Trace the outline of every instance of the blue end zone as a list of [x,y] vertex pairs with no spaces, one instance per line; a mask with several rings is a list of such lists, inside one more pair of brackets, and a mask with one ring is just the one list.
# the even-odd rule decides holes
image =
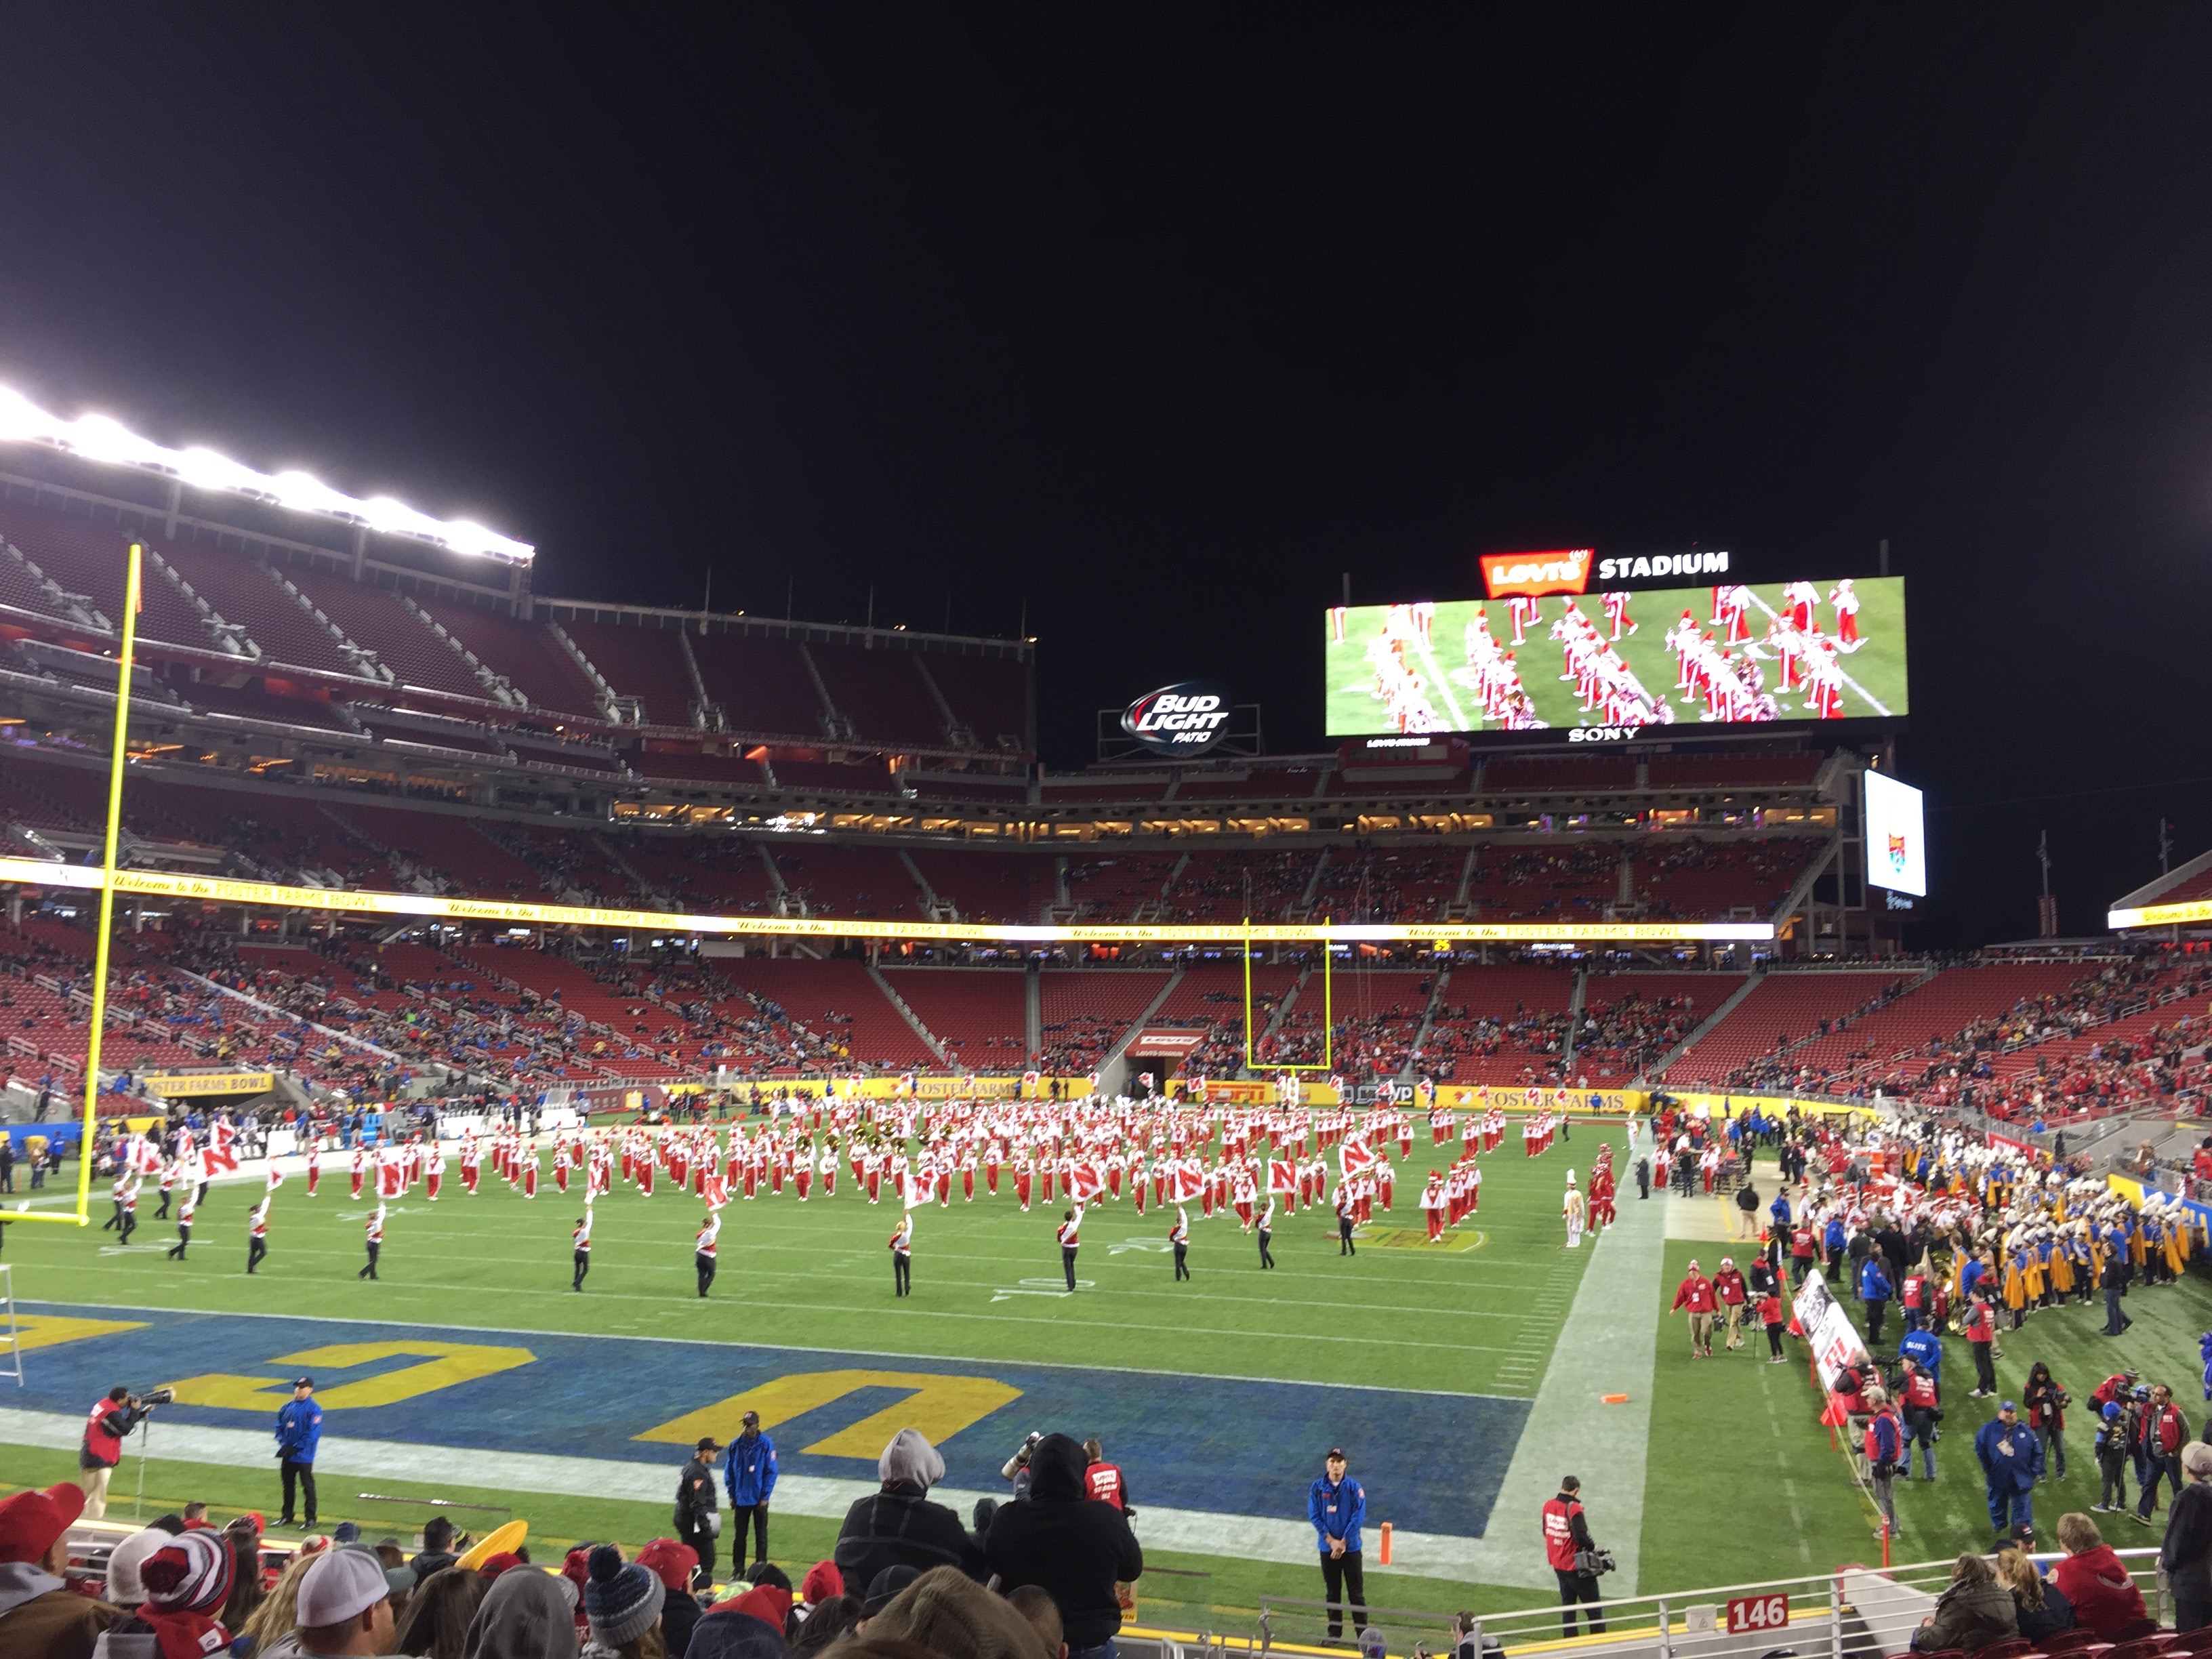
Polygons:
[[[1369,1516],[1413,1531],[1481,1536],[1531,1403],[1521,1399],[1403,1391],[1334,1382],[1300,1383],[794,1349],[38,1304],[36,1313],[143,1322],[139,1329],[58,1342],[27,1354],[27,1386],[13,1395],[24,1407],[79,1415],[118,1382],[138,1389],[214,1373],[268,1380],[268,1403],[235,1408],[178,1403],[161,1419],[236,1428],[270,1425],[299,1366],[280,1358],[337,1344],[417,1342],[526,1349],[532,1361],[492,1375],[436,1385],[398,1403],[338,1408],[331,1398],[344,1385],[422,1364],[426,1355],[397,1356],[350,1367],[313,1366],[328,1433],[349,1438],[605,1458],[675,1468],[684,1446],[637,1438],[688,1414],[787,1379],[830,1371],[876,1370],[992,1382],[1020,1393],[949,1436],[941,1445],[950,1486],[991,1492],[1003,1489],[999,1468],[1031,1430],[1098,1437],[1128,1475],[1135,1504],[1303,1520],[1306,1490],[1329,1446],[1344,1445],[1369,1495]],[[785,1474],[873,1480],[875,1455],[831,1455],[804,1450],[873,1414],[915,1399],[911,1389],[863,1386],[772,1427]]]

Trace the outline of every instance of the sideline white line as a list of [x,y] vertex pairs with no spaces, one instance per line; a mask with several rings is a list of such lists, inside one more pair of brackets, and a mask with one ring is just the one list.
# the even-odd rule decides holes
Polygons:
[[[364,1478],[666,1504],[673,1501],[675,1471],[663,1464],[379,1442],[325,1435],[316,1459],[319,1473]],[[1142,1504],[1135,1523],[1144,1544],[1155,1549],[1304,1565],[1318,1559],[1312,1530],[1304,1521],[1279,1520]],[[271,1469],[272,1440],[264,1431],[165,1424],[149,1447],[149,1455],[183,1462]],[[854,1501],[880,1490],[875,1481],[786,1474],[778,1480],[775,1506],[811,1518],[841,1521]],[[1394,1568],[1423,1577],[1468,1577],[1478,1540],[1416,1533],[1395,1533]],[[0,1408],[0,1443],[74,1450],[82,1442],[82,1421],[76,1416]],[[990,1494],[939,1487],[931,1494],[965,1518],[977,1498]],[[1302,1495],[1286,1489],[1286,1506]]]
[[[1486,1526],[1469,1576],[1485,1584],[1549,1589],[1556,1586],[1540,1543],[1540,1505],[1555,1493],[1561,1475],[1575,1472],[1582,1480],[1593,1536],[1619,1563],[1619,1576],[1602,1587],[1608,1596],[1636,1595],[1656,1343],[1656,1304],[1662,1286],[1665,1204],[1627,1198],[1618,1202],[1619,1221],[1599,1236]],[[1626,1405],[1601,1404],[1601,1394],[1626,1392]],[[1636,1152],[1623,1161],[1624,1176]]]

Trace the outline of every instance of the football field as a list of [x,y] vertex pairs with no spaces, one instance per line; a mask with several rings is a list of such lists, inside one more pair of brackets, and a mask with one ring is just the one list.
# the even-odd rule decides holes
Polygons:
[[[1551,729],[1603,724],[1603,709],[1584,710],[1552,629],[1571,601],[1561,596],[1535,600],[1539,614],[1516,647],[1507,601],[1448,601],[1437,604],[1425,647],[1411,647],[1407,659],[1447,730],[1494,730],[1483,716],[1477,676],[1469,665],[1464,641],[1479,612],[1500,647],[1514,651],[1521,681],[1543,724]],[[1840,657],[1844,719],[1907,714],[1905,608],[1902,580],[1870,579],[1858,582],[1860,644]],[[1700,626],[1711,626],[1710,587],[1638,591],[1628,594],[1627,620],[1635,626],[1611,643],[1647,692],[1672,708],[1676,724],[1701,725],[1703,701],[1686,702],[1677,687],[1678,663],[1664,638],[1686,606]],[[1327,731],[1334,737],[1372,733],[1389,729],[1370,660],[1370,647],[1382,638],[1389,606],[1361,606],[1348,611],[1343,639],[1328,635],[1325,647]],[[1784,609],[1784,583],[1749,584],[1753,602],[1747,620],[1753,644],[1762,653],[1771,612]],[[1768,654],[1759,665],[1768,690],[1777,695],[1781,720],[1812,719],[1802,692],[1785,697],[1779,693],[1779,665]],[[1611,639],[1600,594],[1589,593],[1571,601]],[[1816,623],[1832,637],[1835,617],[1825,602],[1817,610]],[[1832,582],[1815,583],[1824,600]]]
[[[259,1181],[215,1188],[185,1262],[165,1258],[173,1231],[149,1219],[127,1250],[94,1230],[8,1226],[4,1246],[26,1330],[26,1386],[0,1396],[0,1486],[69,1477],[85,1408],[110,1385],[179,1389],[146,1437],[146,1515],[201,1497],[221,1512],[276,1507],[271,1421],[295,1375],[313,1372],[325,1410],[321,1524],[356,1518],[374,1535],[412,1530],[428,1511],[381,1500],[434,1497],[512,1510],[542,1542],[666,1535],[675,1471],[699,1434],[730,1440],[748,1406],[762,1412],[782,1463],[769,1553],[799,1570],[828,1553],[844,1509],[873,1485],[875,1456],[896,1427],[918,1425],[943,1448],[951,1504],[1006,1493],[998,1468],[1031,1430],[1096,1436],[1127,1472],[1149,1564],[1142,1615],[1237,1629],[1262,1597],[1318,1594],[1304,1495],[1329,1445],[1345,1446],[1369,1496],[1370,1602],[1409,1609],[1522,1607],[1549,1599],[1535,1511],[1565,1472],[1580,1474],[1599,1540],[1621,1558],[1612,1595],[1814,1571],[1876,1555],[1863,1499],[1823,1431],[1796,1344],[1789,1366],[1758,1364],[1757,1348],[1693,1363],[1667,1300],[1691,1255],[1715,1267],[1727,1217],[1717,1200],[1626,1197],[1619,1226],[1575,1253],[1560,1249],[1559,1194],[1613,1126],[1586,1123],[1542,1158],[1489,1157],[1481,1210],[1446,1247],[1424,1245],[1409,1194],[1427,1166],[1420,1146],[1401,1169],[1397,1209],[1362,1230],[1358,1255],[1341,1258],[1328,1212],[1279,1217],[1270,1272],[1233,1218],[1193,1218],[1192,1281],[1174,1282],[1163,1212],[1108,1202],[1086,1216],[1076,1293],[1066,1294],[1053,1232],[1059,1206],[1021,1213],[1010,1192],[918,1211],[913,1297],[894,1300],[885,1242],[899,1211],[854,1196],[734,1200],[726,1213],[720,1279],[702,1302],[690,1263],[695,1200],[622,1188],[599,1201],[587,1288],[571,1292],[568,1230],[580,1206],[547,1190],[531,1201],[489,1178],[479,1196],[410,1197],[392,1206],[380,1282],[361,1282],[362,1206],[328,1179],[313,1201],[295,1177],[277,1192],[267,1263],[246,1276],[245,1217]],[[1984,1402],[1954,1401],[1941,1487],[1900,1489],[1912,1559],[1981,1543],[1969,1442]],[[2208,1298],[2198,1280],[2134,1298],[2133,1362],[2185,1386]],[[2079,1397],[2094,1382],[2099,1309],[2039,1314],[1999,1364],[2009,1388],[2035,1357],[2051,1357]],[[129,1519],[139,1473],[133,1443],[110,1513]],[[2078,1455],[2063,1486],[2075,1508],[2091,1460]],[[1395,1565],[1377,1562],[1380,1522],[1394,1523]]]

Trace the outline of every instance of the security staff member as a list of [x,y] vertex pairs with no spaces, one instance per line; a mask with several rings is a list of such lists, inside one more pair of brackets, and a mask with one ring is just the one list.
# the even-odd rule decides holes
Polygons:
[[674,1526],[678,1540],[693,1549],[698,1558],[698,1583],[713,1582],[719,1516],[714,1466],[721,1446],[710,1437],[697,1440],[694,1457],[682,1469],[675,1499]]
[[[1563,1477],[1558,1493],[1541,1507],[1543,1533],[1547,1559],[1557,1577],[1562,1605],[1563,1633],[1570,1638],[1577,1634],[1577,1603],[1600,1603],[1597,1574],[1582,1571],[1577,1565],[1577,1553],[1595,1551],[1579,1495],[1579,1479],[1571,1474]],[[1603,1633],[1607,1626],[1601,1613],[1593,1610],[1587,1616],[1592,1634]]]
[[742,1433],[727,1449],[725,1480],[732,1511],[732,1566],[734,1573],[743,1556],[744,1536],[749,1518],[754,1532],[754,1559],[757,1564],[768,1560],[767,1538],[769,1500],[778,1475],[774,1441],[761,1432],[758,1412],[748,1409],[744,1414]]
[[1341,1639],[1344,1595],[1349,1590],[1355,1633],[1366,1628],[1361,1528],[1364,1516],[1364,1489],[1347,1474],[1347,1459],[1340,1448],[1331,1448],[1325,1457],[1325,1474],[1313,1482],[1309,1493],[1309,1520],[1316,1528],[1327,1602],[1328,1638],[1332,1641]]
[[311,1530],[317,1522],[318,1504],[313,1464],[319,1447],[323,1412],[313,1395],[314,1385],[311,1376],[304,1376],[295,1380],[294,1398],[278,1410],[274,1433],[281,1462],[283,1503],[279,1526],[294,1525],[295,1484],[305,1490],[305,1525]]
[[118,1385],[94,1403],[88,1413],[80,1454],[79,1485],[86,1494],[85,1516],[96,1520],[103,1516],[109,1480],[122,1455],[123,1442],[151,1410],[131,1397],[127,1389]]

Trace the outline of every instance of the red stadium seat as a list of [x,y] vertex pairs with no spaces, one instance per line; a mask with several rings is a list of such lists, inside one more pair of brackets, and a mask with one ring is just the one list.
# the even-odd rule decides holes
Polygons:
[[2029,1638],[2014,1638],[1987,1644],[1972,1650],[1974,1659],[2021,1659],[2036,1650],[2037,1644]]

